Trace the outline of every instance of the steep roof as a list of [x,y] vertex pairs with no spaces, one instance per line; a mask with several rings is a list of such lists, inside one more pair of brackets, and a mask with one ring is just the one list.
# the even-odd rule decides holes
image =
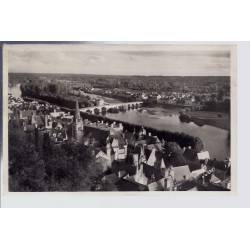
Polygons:
[[101,158],[105,158],[103,159],[109,160],[109,159],[106,153],[104,153],[101,149],[96,155],[96,159]]

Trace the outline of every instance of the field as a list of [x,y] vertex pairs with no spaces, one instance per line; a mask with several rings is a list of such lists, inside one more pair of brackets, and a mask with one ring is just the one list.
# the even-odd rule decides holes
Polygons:
[[222,129],[229,130],[230,130],[230,118],[228,114],[217,112],[199,111],[191,111],[187,113],[187,114],[191,116],[191,121],[199,125],[208,125],[217,127]]

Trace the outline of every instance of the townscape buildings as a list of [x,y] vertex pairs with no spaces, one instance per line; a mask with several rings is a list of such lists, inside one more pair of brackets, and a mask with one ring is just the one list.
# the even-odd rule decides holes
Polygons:
[[[231,186],[231,180],[229,174],[231,165],[229,159],[224,161],[224,169],[216,169],[211,159],[208,151],[198,152],[194,157],[198,163],[194,166],[190,160],[190,164],[178,165],[178,161],[174,152],[166,152],[168,141],[159,138],[142,127],[139,132],[129,132],[125,130],[122,122],[104,122],[101,115],[99,121],[94,122],[89,119],[83,119],[80,112],[78,101],[76,101],[75,109],[75,113],[63,111],[58,107],[44,102],[30,101],[25,101],[21,98],[16,98],[9,94],[9,123],[18,123],[26,134],[33,134],[38,137],[42,134],[47,134],[52,142],[58,146],[69,141],[77,144],[82,144],[90,149],[95,162],[101,166],[103,174],[100,182],[113,182],[115,189],[110,191],[181,191],[204,190],[230,190]],[[187,159],[192,147],[181,148],[183,154]],[[95,191],[103,191],[99,182],[95,187]],[[154,98],[160,99],[158,95]]]

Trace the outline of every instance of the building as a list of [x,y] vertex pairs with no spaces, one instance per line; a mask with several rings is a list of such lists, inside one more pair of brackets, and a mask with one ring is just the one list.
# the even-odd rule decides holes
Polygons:
[[208,151],[202,151],[204,152],[197,153],[197,156],[199,160],[206,160],[210,159],[210,156]]
[[77,100],[76,102],[75,119],[75,138],[79,143],[82,140],[83,136],[83,121],[80,115],[79,104]]

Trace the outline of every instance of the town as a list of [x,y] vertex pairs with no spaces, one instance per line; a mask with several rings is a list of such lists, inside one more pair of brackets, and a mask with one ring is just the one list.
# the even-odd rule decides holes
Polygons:
[[[9,152],[10,191],[17,191],[160,191],[231,191],[231,166],[230,157],[221,162],[210,158],[209,152],[201,146],[196,146],[197,139],[187,135],[188,140],[184,140],[184,135],[177,135],[169,133],[165,136],[154,130],[141,126],[136,126],[104,117],[98,113],[105,112],[114,112],[114,108],[108,108],[110,104],[105,104],[104,101],[96,101],[91,111],[89,107],[79,107],[79,98],[71,99],[75,108],[67,109],[46,101],[15,97],[9,93]],[[181,95],[177,93],[172,95],[172,98],[153,94],[148,96],[142,93],[142,99],[155,98],[161,100],[167,100],[168,104],[175,100],[194,101],[192,95],[188,94]],[[118,105],[118,112],[122,112],[128,109],[141,109],[142,102],[131,103],[123,101],[123,105]],[[72,86],[71,90],[73,95],[81,95],[82,90]],[[88,90],[84,88],[84,96],[91,92],[97,94],[96,89]],[[125,99],[133,102],[138,99]],[[105,106],[105,110],[101,109]],[[29,154],[25,156],[21,154]]]

